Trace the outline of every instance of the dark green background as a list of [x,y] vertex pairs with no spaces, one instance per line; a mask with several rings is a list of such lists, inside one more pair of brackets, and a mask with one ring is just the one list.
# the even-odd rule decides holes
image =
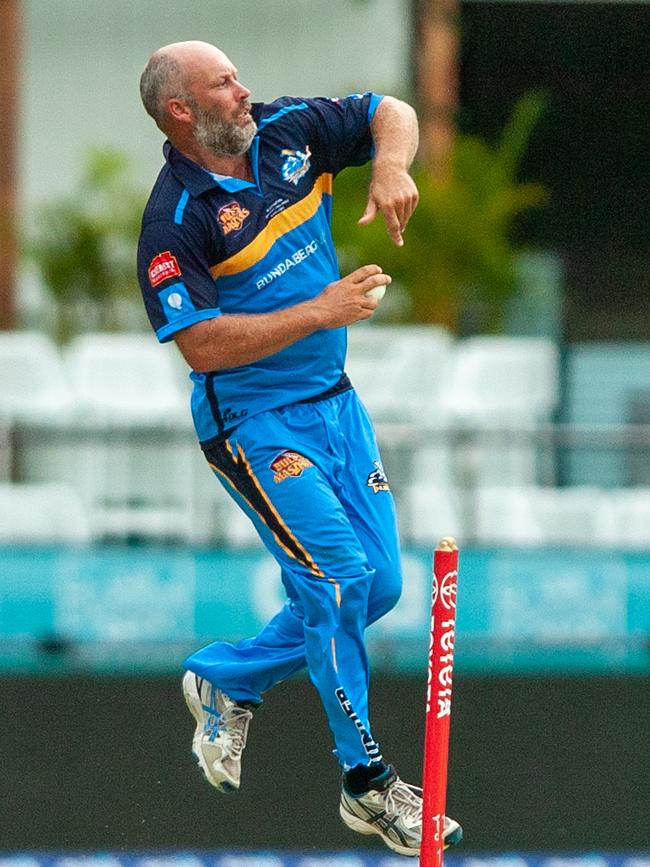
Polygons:
[[[211,790],[193,764],[190,751],[193,723],[182,701],[179,678],[27,677],[1,680],[2,794],[0,805],[0,848],[71,849],[207,848],[236,847],[346,849],[379,845],[344,828],[338,816],[339,770],[330,752],[330,739],[316,694],[306,678],[278,686],[255,718],[246,752],[241,793],[227,798]],[[455,685],[448,812],[463,821],[467,850],[517,850],[644,849],[648,846],[647,806],[650,802],[648,738],[649,678],[457,678]],[[374,728],[385,753],[406,780],[417,782],[421,771],[424,681],[420,677],[401,678],[377,675],[372,691]]]
[[650,332],[648,305],[650,298],[650,231],[647,216],[650,210],[648,107],[650,103],[650,5],[635,3],[462,3],[461,106],[460,129],[496,140],[517,99],[532,88],[546,92],[549,105],[532,137],[522,170],[522,178],[541,181],[550,193],[549,206],[530,213],[519,225],[520,241],[559,252],[565,271],[565,336],[570,341],[590,339],[647,339]]

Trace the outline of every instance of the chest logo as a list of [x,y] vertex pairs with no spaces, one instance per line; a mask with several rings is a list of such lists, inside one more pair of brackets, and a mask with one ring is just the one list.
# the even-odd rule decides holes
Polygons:
[[175,256],[169,250],[160,253],[151,260],[148,270],[148,275],[151,286],[155,287],[166,280],[172,277],[181,275],[181,269]]
[[219,223],[225,236],[232,231],[236,231],[240,229],[248,216],[250,215],[250,211],[242,206],[237,202],[233,201],[228,204],[223,206],[218,212],[217,217]]
[[274,482],[279,483],[288,478],[295,477],[299,477],[306,468],[313,466],[312,462],[302,455],[292,450],[285,450],[278,455],[270,464],[270,468],[274,473]]
[[282,149],[281,154],[284,158],[282,166],[282,176],[285,181],[292,183],[297,186],[298,182],[309,171],[311,152],[308,144],[303,151],[298,150]]

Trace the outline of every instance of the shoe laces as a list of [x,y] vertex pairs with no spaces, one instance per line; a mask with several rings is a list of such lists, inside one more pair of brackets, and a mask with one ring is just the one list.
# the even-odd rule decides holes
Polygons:
[[210,708],[211,713],[206,722],[204,729],[209,741],[218,740],[223,743],[223,747],[233,759],[238,759],[241,755],[246,744],[248,728],[253,715],[252,710],[233,704],[220,713],[214,708]]
[[[410,789],[413,794],[422,801],[423,795],[423,788],[410,784],[405,784],[409,790]],[[446,814],[443,818],[443,834],[445,834],[450,826],[452,825],[452,821]]]
[[253,715],[252,710],[234,704],[221,714],[221,723],[223,727],[224,733],[227,737],[227,747],[230,754],[233,759],[239,758],[246,744],[248,727]]
[[421,821],[422,813],[422,803],[421,790],[416,787],[408,785],[398,778],[386,789],[384,801],[386,806],[387,812],[397,812],[409,825],[413,825]]

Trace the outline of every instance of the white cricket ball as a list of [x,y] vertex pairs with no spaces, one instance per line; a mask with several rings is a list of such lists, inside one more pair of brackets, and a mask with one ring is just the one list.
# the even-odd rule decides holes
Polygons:
[[386,289],[386,285],[380,285],[369,290],[364,294],[368,297],[374,298],[379,301],[384,297]]

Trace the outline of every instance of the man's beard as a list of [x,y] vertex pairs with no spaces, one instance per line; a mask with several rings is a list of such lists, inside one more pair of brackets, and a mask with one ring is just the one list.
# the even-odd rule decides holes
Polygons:
[[199,145],[219,156],[240,156],[248,150],[257,131],[257,125],[252,118],[244,125],[231,121],[224,120],[213,110],[204,109],[194,102],[191,107],[196,117],[196,122],[194,130],[194,138]]

